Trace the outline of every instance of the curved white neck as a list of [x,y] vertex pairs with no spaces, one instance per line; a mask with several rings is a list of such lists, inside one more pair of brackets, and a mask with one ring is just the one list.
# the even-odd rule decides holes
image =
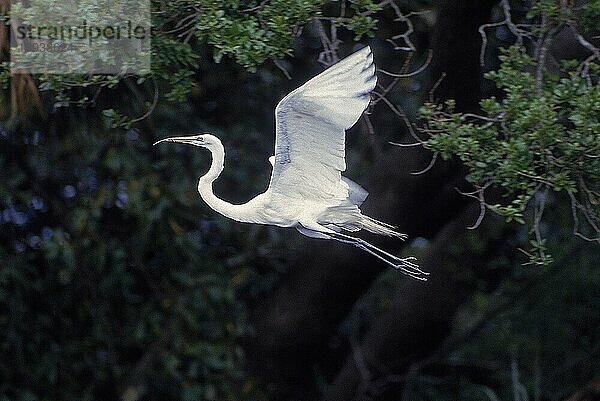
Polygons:
[[243,205],[234,205],[219,198],[213,193],[213,183],[219,176],[223,170],[224,166],[224,160],[225,154],[223,146],[219,141],[209,147],[212,157],[212,162],[209,170],[204,176],[200,177],[198,185],[198,191],[203,200],[214,210],[223,215],[229,218],[240,221],[245,221],[244,214]]

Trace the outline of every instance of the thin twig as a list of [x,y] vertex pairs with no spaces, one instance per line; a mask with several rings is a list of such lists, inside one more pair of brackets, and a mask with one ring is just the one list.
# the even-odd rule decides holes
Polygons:
[[406,144],[389,141],[388,143],[395,146],[404,147],[410,147],[423,146],[426,142],[423,141],[419,142]]
[[429,48],[427,58],[423,65],[414,71],[413,71],[409,73],[392,73],[380,68],[378,71],[384,74],[392,77],[401,78],[406,78],[411,77],[417,75],[426,69],[429,65],[432,59],[433,55],[433,51]]
[[543,74],[545,67],[547,55],[550,48],[550,45],[554,35],[557,31],[559,27],[556,27],[547,32],[540,40],[540,44],[538,47],[537,51],[535,75],[535,81],[536,93],[538,97],[542,97]]
[[376,91],[370,92],[375,95],[380,99],[398,116],[402,119],[410,133],[412,137],[418,141],[422,142],[422,139],[417,136],[411,123],[405,113],[401,111],[399,106],[397,107],[392,104],[386,97]]
[[[402,34],[396,35],[386,40],[393,45],[395,50],[399,50],[412,52],[416,51],[416,46],[411,42],[410,36],[414,31],[414,27],[412,22],[409,17],[403,14],[397,4],[392,0],[385,0],[378,4],[382,8],[386,6],[390,6],[394,11],[396,15],[395,21],[403,22],[407,25],[407,29]],[[395,42],[400,39],[404,40],[404,46],[400,46]]]
[[521,45],[523,41],[523,37],[529,37],[529,34],[520,29],[519,26],[512,22],[511,10],[510,5],[508,0],[503,0],[501,2],[504,19],[498,22],[485,24],[481,25],[478,30],[482,39],[482,43],[480,53],[480,65],[484,67],[485,61],[485,51],[488,45],[488,38],[485,29],[502,26],[506,26],[516,38],[516,44]]
[[281,64],[280,60],[279,60],[275,57],[271,57],[272,62],[273,62],[276,67],[281,70],[288,80],[291,80],[292,78],[291,76],[283,64]]
[[376,136],[374,128],[370,119],[367,113],[363,113],[362,119],[367,127],[367,137],[368,141],[374,152],[376,157],[378,157],[382,154],[381,148],[377,140],[377,136]]
[[435,92],[441,83],[444,79],[446,75],[446,72],[442,72],[440,76],[436,81],[432,87],[429,92],[429,99],[430,103],[434,103],[435,102],[434,97]]
[[159,94],[159,89],[156,81],[154,77],[151,78],[151,79],[153,83],[154,89],[153,101],[148,110],[141,116],[130,121],[130,123],[135,123],[143,120],[150,116],[151,114],[154,110],[158,102]]
[[340,57],[337,54],[337,49],[340,41],[334,41],[329,38],[326,32],[322,20],[314,19],[317,26],[318,33],[323,47],[323,51],[319,56],[318,61],[328,67],[338,62]]
[[[571,206],[572,214],[574,222],[573,230],[573,234],[587,241],[594,242],[600,242],[600,231],[598,226],[593,223],[593,219],[590,219],[585,207],[579,203],[572,191],[567,191],[571,201]],[[587,220],[599,235],[596,237],[589,237],[585,235],[580,231],[579,226],[578,209],[583,213]]]
[[486,212],[487,204],[485,201],[484,191],[491,185],[491,181],[483,186],[477,186],[475,191],[471,192],[464,192],[456,188],[454,189],[462,195],[470,197],[477,200],[479,203],[480,209],[480,213],[475,223],[467,228],[472,230],[478,228],[481,224],[484,218]]
[[427,172],[432,169],[434,165],[437,160],[439,153],[435,152],[433,155],[431,160],[428,166],[424,169],[418,172],[410,172],[411,175],[419,175],[423,174]]
[[[541,220],[543,215],[545,204],[547,197],[549,188],[548,184],[544,186],[544,192],[540,195],[539,189],[541,185],[540,183],[534,192],[540,196],[539,200],[537,200],[537,205],[534,205],[534,217],[532,231],[534,233],[537,243],[541,245],[542,243],[542,236],[540,230]],[[539,252],[540,260],[543,261],[547,258],[546,257],[543,247],[539,247]]]

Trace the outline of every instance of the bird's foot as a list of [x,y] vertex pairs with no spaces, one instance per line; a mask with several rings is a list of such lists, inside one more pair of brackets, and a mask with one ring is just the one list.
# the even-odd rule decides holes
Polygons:
[[429,273],[428,272],[424,272],[420,270],[414,270],[414,268],[407,267],[406,265],[402,264],[390,264],[394,269],[412,278],[422,281],[427,281]]
[[415,257],[410,257],[402,258],[395,256],[393,256],[393,260],[395,265],[401,267],[414,271],[416,275],[423,275],[427,276],[431,273],[421,270],[419,267],[416,263],[413,262],[417,260],[417,258]]

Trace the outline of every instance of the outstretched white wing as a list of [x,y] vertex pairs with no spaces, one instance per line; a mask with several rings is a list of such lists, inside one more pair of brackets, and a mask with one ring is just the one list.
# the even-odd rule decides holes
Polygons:
[[354,125],[370,102],[369,92],[375,88],[376,79],[372,53],[370,47],[365,47],[329,68],[283,98],[276,107],[276,134],[274,163],[269,189],[281,194],[309,199],[337,199],[342,200],[348,198],[348,186],[341,179],[341,172],[346,169],[345,156],[345,131]]

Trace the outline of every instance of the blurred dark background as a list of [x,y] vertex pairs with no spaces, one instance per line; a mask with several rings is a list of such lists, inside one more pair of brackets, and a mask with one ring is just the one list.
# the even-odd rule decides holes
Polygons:
[[[347,134],[348,175],[371,192],[362,209],[371,216],[396,225],[410,236],[409,242],[364,236],[397,254],[418,256],[421,268],[432,273],[428,282],[418,282],[390,270],[370,256],[347,246],[306,238],[294,230],[235,223],[216,214],[202,202],[196,191],[197,178],[207,170],[211,159],[206,151],[180,146],[151,147],[153,142],[166,136],[210,132],[222,138],[226,151],[225,169],[214,191],[231,202],[244,202],[267,188],[274,137],[274,107],[285,94],[325,68],[317,60],[323,47],[315,28],[309,24],[293,43],[293,55],[280,61],[292,79],[270,62],[250,73],[227,57],[215,64],[209,47],[198,43],[199,67],[192,78],[197,84],[185,102],[160,101],[151,116],[127,129],[111,129],[102,114],[75,107],[53,109],[42,117],[5,118],[0,126],[0,400],[318,400],[536,400],[600,400],[600,278],[598,245],[573,237],[570,205],[560,194],[549,197],[543,230],[555,260],[550,266],[531,266],[519,250],[527,240],[528,228],[488,214],[477,230],[466,229],[477,219],[480,205],[457,192],[470,190],[460,163],[438,161],[426,174],[411,174],[427,167],[433,155],[421,147],[395,147],[388,142],[414,142],[403,121],[380,101],[371,111],[372,132],[363,119]],[[429,12],[413,17],[415,51],[409,60],[386,40],[404,29],[390,12],[380,15],[375,37],[361,41],[372,46],[378,68],[398,72],[406,62],[412,72],[432,58],[424,72],[400,80],[387,97],[412,119],[442,74],[446,74],[435,90],[436,100],[455,99],[460,111],[476,111],[481,98],[500,94],[482,73],[498,67],[497,48],[506,45],[506,32],[491,37],[484,66],[480,66],[481,25],[493,21],[500,7],[497,1],[441,1],[422,4]],[[138,98],[124,83],[99,98],[97,103],[126,109]],[[341,33],[340,56],[361,47],[350,33]],[[393,79],[380,73],[380,84]]]

